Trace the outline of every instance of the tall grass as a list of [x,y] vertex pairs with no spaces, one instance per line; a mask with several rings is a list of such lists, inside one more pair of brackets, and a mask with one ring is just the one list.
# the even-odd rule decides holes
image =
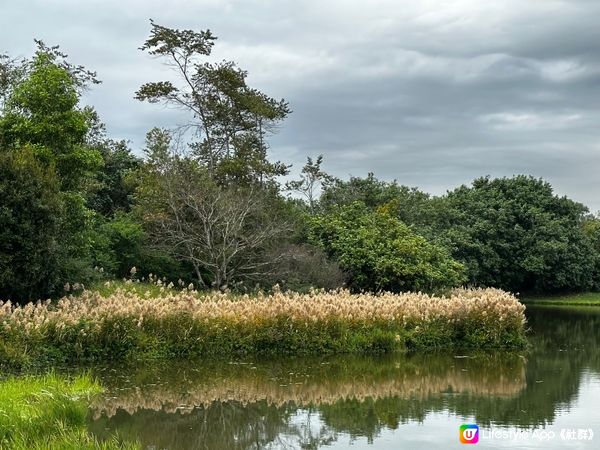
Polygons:
[[391,294],[352,294],[344,289],[330,292],[314,291],[307,294],[275,291],[271,294],[246,295],[233,297],[225,293],[215,292],[202,297],[188,290],[169,292],[162,296],[145,298],[134,292],[120,290],[108,296],[86,291],[79,297],[64,297],[55,304],[48,302],[18,306],[0,302],[0,361],[25,364],[29,360],[71,360],[140,357],[210,356],[240,354],[314,354],[350,352],[377,353],[411,349],[437,348],[454,346],[512,348],[524,345],[524,308],[513,295],[497,289],[477,289],[473,290],[459,290],[446,297],[436,297],[421,293]]
[[101,387],[86,374],[69,380],[53,374],[42,376],[31,376],[8,379],[0,382],[0,448],[8,448],[17,450],[44,449],[99,449],[136,448],[134,444],[128,445],[113,442],[99,443],[85,431],[85,423],[88,405],[94,395],[101,391]]

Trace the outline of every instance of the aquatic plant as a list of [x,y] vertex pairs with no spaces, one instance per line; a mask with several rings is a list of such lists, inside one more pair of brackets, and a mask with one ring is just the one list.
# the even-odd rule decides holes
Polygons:
[[24,362],[28,359],[92,359],[138,357],[210,356],[240,354],[315,354],[353,352],[374,353],[455,346],[512,348],[524,345],[524,307],[512,294],[496,289],[457,290],[449,295],[438,297],[422,293],[371,293],[353,294],[343,289],[327,292],[315,290],[305,294],[275,290],[270,294],[234,296],[217,291],[200,298],[196,292],[185,289],[168,293],[158,298],[146,298],[132,292],[120,291],[105,297],[93,292],[85,292],[80,296],[67,296],[54,303],[48,301],[16,307],[9,302],[0,303],[0,362]]

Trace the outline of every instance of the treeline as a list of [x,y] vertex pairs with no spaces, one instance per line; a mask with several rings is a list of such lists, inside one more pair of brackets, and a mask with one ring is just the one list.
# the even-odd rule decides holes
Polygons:
[[60,49],[37,41],[38,49],[31,59],[17,60],[0,54],[0,298],[21,301],[62,295],[65,291],[105,279],[128,277],[147,278],[150,274],[181,284],[193,283],[196,287],[245,291],[278,283],[285,289],[306,290],[312,287],[333,288],[344,285],[354,290],[440,291],[460,285],[491,286],[518,292],[542,293],[598,289],[600,285],[600,218],[590,215],[586,207],[567,198],[556,196],[548,182],[526,176],[499,179],[481,178],[437,198],[395,182],[380,181],[371,173],[365,178],[336,179],[322,170],[323,157],[309,158],[299,179],[282,184],[281,176],[288,174],[290,165],[268,159],[268,139],[291,112],[287,101],[274,99],[246,84],[247,73],[231,61],[207,62],[216,38],[208,31],[172,30],[151,22],[151,34],[141,49],[174,67],[179,83],[164,81],[146,83],[134,94],[138,100],[181,108],[189,112],[191,122],[174,130],[154,128],[148,131],[143,159],[133,154],[127,142],[110,139],[95,109],[81,104],[82,93],[98,82],[96,74],[70,62]]

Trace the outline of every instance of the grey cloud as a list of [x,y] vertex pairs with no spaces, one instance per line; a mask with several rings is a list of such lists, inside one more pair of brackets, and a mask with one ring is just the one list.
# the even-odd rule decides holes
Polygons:
[[14,55],[30,55],[33,36],[61,45],[75,61],[97,70],[104,83],[88,94],[85,100],[96,106],[114,137],[130,139],[137,152],[142,148],[145,132],[153,126],[173,126],[189,119],[184,113],[136,102],[132,94],[143,82],[170,77],[169,70],[137,49],[148,34],[150,17],[169,26],[213,30],[219,37],[214,57],[233,59],[250,72],[249,82],[271,95],[288,99],[294,112],[272,140],[272,156],[295,164],[297,171],[308,155],[325,154],[325,168],[338,176],[376,174],[438,194],[483,175],[500,176],[527,173],[548,179],[560,194],[566,194],[596,210],[600,209],[600,140],[597,132],[600,121],[600,29],[597,25],[600,3],[592,0],[549,0],[544,2],[459,0],[446,2],[427,0],[417,2],[338,0],[257,1],[225,0],[187,1],[132,0],[128,1],[25,0],[0,4],[2,49]]

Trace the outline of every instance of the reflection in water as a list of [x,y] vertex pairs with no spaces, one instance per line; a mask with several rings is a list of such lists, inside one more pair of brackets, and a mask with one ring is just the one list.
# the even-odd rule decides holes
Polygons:
[[341,435],[352,439],[362,437],[373,443],[385,430],[397,430],[401,424],[424,421],[433,413],[442,413],[448,416],[473,417],[479,425],[535,427],[552,423],[557,413],[569,407],[577,397],[583,372],[600,373],[600,314],[591,310],[538,309],[528,311],[532,331],[530,351],[519,354],[498,353],[488,354],[419,354],[378,358],[341,357],[322,359],[291,359],[271,361],[223,362],[204,362],[96,370],[108,391],[93,404],[90,428],[100,437],[107,437],[116,431],[124,438],[140,440],[146,448],[169,449],[206,448],[210,449],[313,448],[335,443]]
[[282,406],[292,401],[297,407],[331,405],[343,400],[352,400],[360,403],[367,399],[377,400],[394,396],[415,399],[429,398],[432,394],[513,395],[523,390],[525,375],[523,360],[517,355],[499,355],[471,357],[444,355],[413,355],[409,357],[372,358],[342,357],[323,359],[305,359],[249,363],[215,363],[199,362],[183,366],[143,367],[137,370],[129,368],[103,375],[103,384],[109,388],[108,396],[99,399],[94,406],[95,414],[104,413],[111,417],[119,408],[131,413],[141,409],[163,410],[167,412],[188,411],[197,406],[207,407],[216,402],[235,401],[243,405],[264,401],[269,405]]

